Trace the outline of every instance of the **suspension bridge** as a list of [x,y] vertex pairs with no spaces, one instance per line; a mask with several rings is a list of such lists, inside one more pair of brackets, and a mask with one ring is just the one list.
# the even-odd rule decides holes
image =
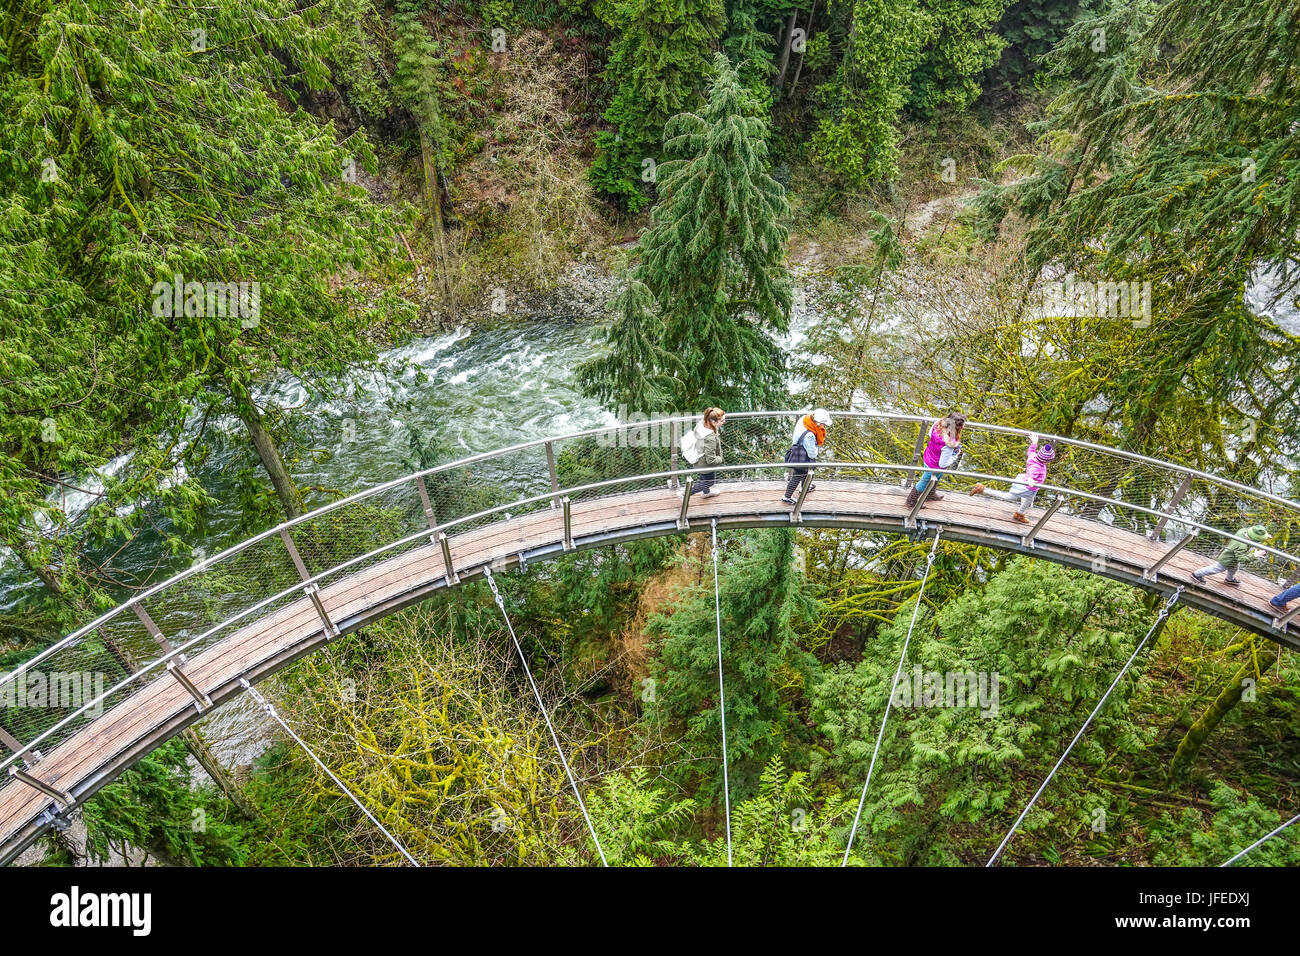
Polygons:
[[[925,468],[920,458],[932,419],[896,414],[836,411],[827,454],[792,505],[782,501],[787,466],[782,461],[798,411],[730,413],[722,437],[727,464],[717,469],[716,497],[690,495],[699,470],[678,459],[678,437],[695,419],[671,417],[551,437],[468,457],[369,488],[257,535],[146,589],[58,641],[0,679],[0,696],[39,677],[50,690],[63,675],[103,675],[103,690],[87,700],[47,698],[41,706],[0,706],[0,863],[6,863],[137,760],[227,700],[246,691],[283,723],[252,685],[338,637],[470,579],[486,578],[504,615],[501,572],[572,552],[655,536],[708,532],[720,529],[778,527],[838,528],[931,540],[931,562],[938,537],[1056,561],[1167,596],[1162,618],[1177,601],[1224,619],[1291,649],[1300,649],[1300,602],[1282,614],[1268,600],[1300,576],[1300,504],[1285,497],[1189,468],[1067,436],[1049,436],[1059,453],[1026,524],[1013,521],[1014,505],[993,496],[966,494],[977,482],[1001,489],[1024,467],[1027,431],[972,421],[964,431],[962,460],[941,479],[942,500],[907,501],[907,492]],[[1274,535],[1268,544],[1247,543],[1264,556],[1243,569],[1236,587],[1192,577],[1248,525],[1263,523]]]

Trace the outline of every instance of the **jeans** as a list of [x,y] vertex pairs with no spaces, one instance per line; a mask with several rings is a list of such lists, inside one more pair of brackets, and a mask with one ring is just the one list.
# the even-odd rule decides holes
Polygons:
[[1279,610],[1284,609],[1287,604],[1300,596],[1300,583],[1289,588],[1270,600],[1270,604]]
[[920,493],[925,491],[931,479],[935,479],[937,488],[937,484],[940,474],[939,470],[926,470],[921,476],[915,486],[916,491]]
[[692,487],[691,494],[702,493],[711,489],[716,479],[716,472],[709,472],[707,473],[701,473],[696,479]]

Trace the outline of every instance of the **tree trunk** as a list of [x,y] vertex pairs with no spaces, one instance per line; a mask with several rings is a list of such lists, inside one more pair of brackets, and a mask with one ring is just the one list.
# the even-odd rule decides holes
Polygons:
[[791,11],[788,25],[785,31],[785,39],[778,66],[778,75],[776,80],[775,87],[779,92],[784,86],[790,59],[793,35],[797,20],[798,9]]
[[[196,730],[187,727],[180,735],[190,753],[211,778],[213,782],[246,818],[257,819],[256,812],[207,746]],[[26,567],[39,578],[47,589],[72,605],[81,617],[88,616],[91,612],[81,595],[68,595],[61,583],[51,569],[37,562],[25,548],[15,548],[16,552]],[[100,628],[99,635],[105,647],[127,674],[135,673],[141,667],[128,651],[108,639]]]
[[1266,670],[1276,662],[1278,655],[1278,647],[1271,645],[1266,649],[1251,656],[1237,671],[1206,710],[1189,728],[1180,743],[1169,767],[1169,777],[1172,782],[1187,778],[1193,763],[1210,735],[1240,701],[1242,696],[1242,681]]
[[305,513],[305,508],[300,494],[284,462],[274,438],[265,427],[260,413],[250,400],[239,402],[240,410],[239,416],[247,428],[252,443],[269,477],[283,508],[286,518],[293,519]]

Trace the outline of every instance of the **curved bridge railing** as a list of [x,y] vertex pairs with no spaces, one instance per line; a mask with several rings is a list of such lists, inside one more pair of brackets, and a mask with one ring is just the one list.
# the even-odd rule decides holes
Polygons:
[[[164,673],[173,676],[201,701],[203,692],[188,683],[184,663],[233,633],[309,597],[316,603],[325,627],[331,626],[317,595],[322,588],[407,552],[446,540],[510,517],[559,510],[566,520],[574,503],[618,493],[659,489],[686,479],[693,470],[677,457],[678,435],[696,419],[686,416],[620,425],[538,440],[470,457],[400,478],[332,503],[233,546],[142,592],[57,642],[0,679],[0,787],[6,787],[27,766]],[[1300,579],[1300,503],[1188,468],[1103,446],[1046,435],[1059,448],[1035,510],[1085,518],[1204,556],[1207,563],[1247,524],[1266,523],[1274,535],[1253,571],[1280,584]],[[818,483],[840,478],[907,486],[915,479],[930,418],[867,412],[837,412],[828,440],[831,455],[816,469]],[[778,476],[798,411],[730,413],[722,437],[729,466],[720,470],[723,482]],[[963,493],[977,480],[1005,483],[1024,468],[1027,431],[973,422],[966,425],[963,460],[944,477],[944,492]],[[1293,626],[1290,614],[1271,622],[1280,637]]]

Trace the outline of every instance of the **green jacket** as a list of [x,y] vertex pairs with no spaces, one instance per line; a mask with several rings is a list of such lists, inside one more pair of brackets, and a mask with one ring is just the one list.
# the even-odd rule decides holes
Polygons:
[[1246,539],[1245,541],[1230,541],[1226,547],[1220,552],[1217,558],[1218,562],[1228,569],[1235,569],[1239,567],[1240,563],[1248,557],[1252,549],[1252,545],[1248,542],[1255,539],[1251,532],[1258,526],[1246,526],[1236,531],[1236,537]]
[[697,466],[703,468],[713,468],[723,464],[723,456],[720,435],[712,429],[700,429],[705,433],[697,440],[697,449],[700,455]]

